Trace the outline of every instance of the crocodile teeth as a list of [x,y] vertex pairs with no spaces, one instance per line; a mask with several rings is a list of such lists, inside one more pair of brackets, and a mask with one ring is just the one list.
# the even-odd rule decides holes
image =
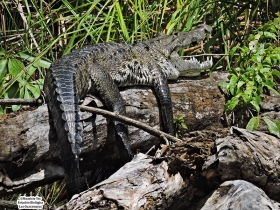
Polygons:
[[190,70],[191,69],[204,70],[212,67],[213,63],[212,57],[209,58],[207,55],[206,61],[201,62],[199,61],[194,57],[193,57],[188,60],[184,60],[188,66]]
[[200,64],[203,70],[204,69],[211,68],[213,64],[213,61],[211,56],[210,59],[207,55],[207,60],[201,63]]

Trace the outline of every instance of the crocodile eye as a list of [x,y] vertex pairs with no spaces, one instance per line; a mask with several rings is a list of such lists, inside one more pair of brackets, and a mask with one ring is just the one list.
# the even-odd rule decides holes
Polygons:
[[144,49],[147,51],[149,51],[149,46],[145,46]]

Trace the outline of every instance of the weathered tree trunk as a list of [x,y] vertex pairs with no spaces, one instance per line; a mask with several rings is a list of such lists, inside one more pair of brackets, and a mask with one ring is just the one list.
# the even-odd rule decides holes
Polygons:
[[[123,208],[132,210],[141,209],[184,209],[192,207],[194,209],[229,209],[230,205],[234,209],[280,209],[280,204],[270,199],[280,201],[279,194],[280,174],[279,159],[280,143],[278,138],[259,132],[253,132],[238,128],[232,126],[232,135],[222,138],[217,138],[213,135],[205,135],[206,133],[198,132],[186,141],[178,142],[169,147],[164,147],[163,158],[154,158],[141,154],[136,155],[134,159],[128,163],[106,180],[83,192],[75,196],[63,207],[59,208],[60,209],[115,209]],[[227,180],[237,180],[241,179],[255,184],[255,186],[244,181],[240,181],[226,182],[220,186],[220,184]],[[209,193],[219,187],[210,197],[204,193]],[[268,196],[261,190],[258,187],[262,188],[268,195]],[[196,201],[201,201],[197,204],[196,205]]]
[[[223,114],[225,98],[217,86],[218,82],[226,80],[227,74],[211,73],[209,77],[180,80],[170,85],[174,114],[175,118],[183,115],[190,133],[181,132],[183,141],[174,144],[161,150],[163,158],[154,159],[139,153],[135,159],[128,163],[109,179],[80,194],[77,198],[73,198],[63,209],[75,209],[75,205],[82,209],[84,205],[93,208],[99,208],[103,205],[105,209],[113,209],[121,206],[128,209],[152,209],[156,206],[161,209],[173,209],[188,208],[214,190],[223,182],[229,180],[242,179],[250,182],[263,189],[270,198],[280,201],[279,194],[280,188],[279,177],[279,139],[260,132],[249,132],[243,129],[233,128],[233,135],[228,136],[227,121]],[[63,178],[63,173],[58,152],[56,135],[47,111],[47,106],[43,105],[33,110],[7,115],[0,115],[0,130],[2,137],[0,143],[0,196],[25,191],[44,184]],[[81,122],[83,129],[81,134],[83,139],[80,166],[82,173],[87,174],[93,173],[94,180],[98,181],[100,174],[94,174],[95,169],[106,170],[113,165],[118,153],[113,144],[112,128],[110,121],[99,115],[82,112]],[[159,129],[160,125],[159,112],[157,101],[151,89],[142,87],[124,89],[121,93],[126,103],[127,116]],[[159,145],[162,140],[134,127],[129,126],[129,142],[134,152],[138,151],[144,152],[154,145]],[[269,105],[275,98],[270,98],[261,106],[274,111],[275,106]],[[95,99],[91,103],[96,103],[98,107],[103,107],[99,100]],[[91,100],[88,98],[85,103]]]
[[227,181],[222,184],[213,192],[209,198],[203,200],[198,204],[191,208],[191,210],[201,210],[224,209],[232,209],[249,210],[253,209],[258,210],[256,209],[263,210],[276,210],[280,209],[280,203],[278,203],[269,198],[264,192],[264,191],[250,183],[242,180],[236,180],[232,181]]

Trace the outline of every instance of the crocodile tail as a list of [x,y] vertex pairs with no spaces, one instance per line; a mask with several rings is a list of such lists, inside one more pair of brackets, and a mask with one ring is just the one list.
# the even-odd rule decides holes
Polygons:
[[47,73],[45,80],[44,91],[47,103],[53,120],[57,135],[58,143],[58,150],[60,150],[61,159],[64,170],[68,197],[80,192],[81,190],[85,189],[85,182],[80,173],[78,156],[80,153],[80,146],[81,138],[78,132],[80,128],[78,124],[79,117],[78,112],[78,104],[79,100],[75,93],[75,74],[72,68],[69,68],[61,63],[54,63]]
[[77,158],[81,151],[80,146],[82,139],[78,132],[82,129],[81,128],[78,123],[80,117],[78,113],[79,108],[78,104],[79,102],[79,98],[76,94],[75,87],[75,73],[73,68],[62,65],[57,63],[51,67],[47,74],[46,79],[44,90],[46,95],[46,99],[48,103],[52,116],[59,141],[63,141],[62,145],[67,145],[65,139],[66,137],[69,143],[70,143],[72,152],[75,156]]

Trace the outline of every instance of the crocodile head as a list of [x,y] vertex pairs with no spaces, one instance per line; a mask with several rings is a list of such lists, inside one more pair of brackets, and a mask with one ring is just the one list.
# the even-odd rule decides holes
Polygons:
[[[213,65],[212,58],[207,58],[207,60],[203,62],[200,62],[194,57],[189,60],[185,60],[180,57],[178,53],[179,50],[189,47],[191,44],[195,44],[200,42],[204,40],[207,34],[210,35],[213,27],[203,24],[191,31],[187,32],[178,32],[174,33],[169,36],[165,35],[161,35],[152,41],[153,48],[161,52],[165,57],[177,70],[181,76],[198,76],[202,70],[209,69]],[[171,77],[167,79],[172,79]]]

